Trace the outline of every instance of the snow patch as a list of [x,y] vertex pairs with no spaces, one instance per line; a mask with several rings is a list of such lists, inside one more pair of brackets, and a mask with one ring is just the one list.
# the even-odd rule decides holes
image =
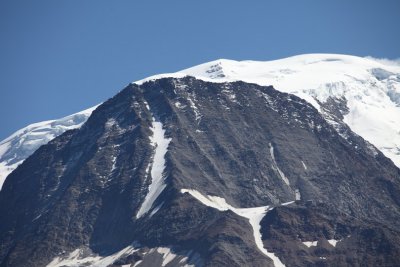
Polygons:
[[306,241],[301,243],[303,243],[303,244],[309,248],[313,246],[317,246],[318,242],[319,241]]
[[[156,121],[154,117],[152,119],[152,129],[153,134],[150,138],[151,144],[155,149],[151,167],[151,184],[149,185],[148,192],[137,214],[136,213],[136,218],[139,218],[148,212],[152,208],[153,204],[157,198],[159,196],[166,186],[164,182],[164,178],[163,174],[165,167],[165,158],[171,138],[165,138],[165,130],[163,129],[163,125],[160,121]],[[146,168],[146,173],[148,173],[150,165]]]
[[297,200],[301,200],[301,194],[298,188],[297,190],[296,188],[295,193],[295,198],[296,202]]
[[226,86],[224,90],[220,91],[223,93],[227,96],[230,101],[234,103],[239,104],[239,103],[236,98],[236,96],[234,92],[235,91],[230,90],[230,88]]
[[229,210],[235,213],[240,216],[248,219],[250,224],[253,229],[253,233],[256,245],[263,254],[270,258],[273,262],[275,267],[280,267],[285,266],[275,254],[271,252],[269,252],[264,248],[262,238],[260,231],[260,222],[267,212],[273,209],[269,206],[256,207],[252,208],[236,208],[227,203],[225,199],[217,196],[211,196],[209,195],[205,196],[196,190],[186,189],[181,189],[181,193],[188,193],[205,205],[216,209],[220,211],[225,211]]
[[157,249],[157,252],[163,255],[163,259],[162,266],[165,266],[170,262],[176,257],[176,254],[173,254],[169,248],[167,248],[161,247]]
[[334,247],[336,247],[337,243],[341,241],[342,240],[338,240],[332,239],[330,240],[326,240]]
[[[80,248],[73,251],[67,255],[63,256],[59,256],[53,259],[46,267],[73,267],[80,266],[103,267],[111,266],[116,260],[126,257],[140,250],[140,244],[135,242],[134,244],[125,248],[120,251],[113,254],[109,256],[103,257],[93,253],[89,248]],[[166,266],[168,264],[177,257],[181,257],[183,256],[174,253],[170,248],[166,247],[156,247],[149,250],[145,252],[141,253],[145,260],[147,256],[151,257],[151,254],[156,253],[161,254],[163,259],[162,266]],[[193,266],[195,265],[188,265],[189,257],[191,257],[193,263],[200,263],[201,261],[197,254],[192,254],[194,253],[190,252],[180,260],[180,263],[185,264],[185,266]],[[139,260],[132,266],[137,266],[144,261],[143,260]],[[131,266],[131,264],[121,265],[124,266]]]
[[174,104],[176,108],[177,107],[179,109],[185,109],[183,108],[187,107],[179,102],[175,102]]
[[160,210],[161,206],[162,207],[164,203],[163,201],[162,203],[152,210],[150,214],[149,213],[149,217],[151,217]]
[[194,94],[192,94],[187,97],[187,98],[192,109],[195,114],[195,117],[196,121],[199,121],[201,118],[202,117],[198,108],[196,104],[195,105],[196,97]]
[[306,164],[302,161],[301,160],[304,170],[307,170],[307,168]]
[[21,164],[22,164],[23,160],[22,160],[12,164],[8,165],[8,163],[6,162],[1,162],[0,165],[0,190],[1,190],[4,183],[8,175],[14,170]]
[[106,267],[110,265],[115,261],[121,257],[125,255],[129,255],[138,250],[132,246],[128,246],[122,250],[112,255],[106,257],[102,257],[98,255],[90,255],[87,249],[77,249],[72,252],[66,257],[57,257],[52,260],[46,267],[68,267],[83,266],[102,267]]
[[111,159],[112,164],[110,172],[111,174],[116,168],[116,163],[117,157],[116,156],[112,156]]
[[281,206],[285,206],[295,203],[295,201],[290,201],[288,202],[286,202],[279,205]]
[[290,186],[290,183],[288,179],[282,171],[281,171],[276,162],[274,154],[274,148],[270,142],[269,144],[270,150],[270,154],[273,161],[272,169],[273,168],[276,172],[277,171],[282,180],[284,181],[286,185]]

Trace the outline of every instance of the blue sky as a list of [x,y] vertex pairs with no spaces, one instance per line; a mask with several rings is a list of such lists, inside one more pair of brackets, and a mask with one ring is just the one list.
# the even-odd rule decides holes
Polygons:
[[263,60],[268,60],[306,53],[336,53],[394,59],[400,57],[400,0],[354,1],[229,1],[223,0],[183,1],[141,1],[123,0],[113,1],[91,0],[47,0],[1,0],[0,8],[0,140],[22,127],[34,122],[62,117],[90,107],[111,97],[130,82],[158,73],[171,72],[219,58]]

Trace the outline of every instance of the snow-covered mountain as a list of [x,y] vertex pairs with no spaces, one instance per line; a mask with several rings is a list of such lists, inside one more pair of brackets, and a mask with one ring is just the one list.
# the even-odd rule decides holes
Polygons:
[[393,61],[334,54],[306,54],[273,61],[238,61],[222,59],[206,63],[171,74],[165,74],[153,76],[140,81],[138,83],[162,77],[180,77],[188,75],[201,79],[217,82],[243,81],[263,85],[272,85],[277,90],[297,95],[310,103],[322,113],[325,113],[320,103],[325,103],[329,97],[337,99],[345,99],[348,110],[345,112],[343,121],[356,133],[371,143],[379,149],[400,168],[400,63]]
[[28,157],[42,145],[47,143],[51,140],[68,130],[78,128],[85,122],[92,112],[97,106],[79,112],[56,120],[50,120],[32,124],[19,130],[4,140],[0,142],[0,191],[7,176]]
[[[393,61],[344,55],[328,54],[306,54],[273,61],[238,61],[222,59],[206,63],[174,73],[157,75],[135,82],[140,84],[146,81],[167,77],[173,77],[177,78],[189,75],[205,81],[222,82],[243,81],[263,85],[272,85],[277,90],[297,95],[310,103],[322,113],[329,122],[336,126],[342,122],[346,123],[352,130],[379,149],[400,168],[400,64]],[[40,146],[67,130],[80,127],[92,112],[94,107],[73,115],[57,120],[32,124],[18,131],[6,139],[0,142],[0,188],[6,177],[11,172]],[[332,110],[327,109],[325,104],[330,101],[339,102],[340,106],[339,114],[332,114]]]
[[324,104],[319,100],[320,112],[309,103],[294,95],[278,91],[272,87],[243,82],[210,82],[188,76],[181,78],[164,78],[143,83],[131,84],[95,109],[81,127],[67,131],[42,146],[20,164],[7,178],[0,193],[0,266],[109,266],[140,267],[227,266],[231,267],[326,266],[396,266],[400,257],[400,170],[390,160],[341,122],[348,109],[344,98],[328,98]]

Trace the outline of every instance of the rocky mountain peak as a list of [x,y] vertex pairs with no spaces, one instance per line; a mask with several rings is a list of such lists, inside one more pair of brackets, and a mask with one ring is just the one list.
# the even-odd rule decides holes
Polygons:
[[[352,132],[345,124],[335,125],[313,105],[294,95],[277,91],[272,87],[239,81],[213,82],[187,76],[163,78],[132,84],[94,110],[88,120],[79,128],[65,132],[37,150],[9,175],[0,194],[0,261],[3,266],[71,266],[82,265],[105,266],[318,266],[330,264],[370,266],[395,264],[399,254],[400,170],[378,150],[371,149],[371,144]],[[320,104],[325,111],[338,119],[347,106],[345,100],[333,99]]]

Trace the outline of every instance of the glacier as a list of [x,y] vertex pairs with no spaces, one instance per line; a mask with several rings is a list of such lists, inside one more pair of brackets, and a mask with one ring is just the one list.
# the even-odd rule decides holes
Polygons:
[[0,191],[7,176],[16,168],[28,157],[40,147],[66,131],[78,128],[86,121],[93,111],[98,105],[74,114],[55,120],[50,120],[32,124],[17,131],[7,138],[0,142]]

